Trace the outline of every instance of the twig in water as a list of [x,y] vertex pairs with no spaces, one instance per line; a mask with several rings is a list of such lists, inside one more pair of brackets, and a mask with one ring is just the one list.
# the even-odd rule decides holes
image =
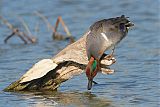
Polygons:
[[7,36],[4,41],[6,44],[8,40],[13,36],[17,34],[17,36],[19,36],[22,41],[26,44],[28,43],[24,38],[22,35],[23,35],[23,32],[21,32],[16,28],[14,28],[11,34],[12,35]]
[[[18,29],[18,28],[15,27],[5,19],[1,16],[0,17],[0,18],[5,25],[10,29],[12,30],[12,33],[4,39],[4,41],[6,44],[8,40],[15,35],[18,35],[16,36],[20,37],[20,38],[26,45],[28,42],[24,37],[24,36],[29,40],[30,39],[32,38],[29,37],[24,35],[27,35],[26,34]],[[27,37],[28,37],[29,38],[27,38]],[[33,39],[34,41],[34,38]]]
[[[67,26],[64,22],[61,16],[60,15],[57,19],[55,27],[55,31],[53,33],[53,38],[56,39],[65,39],[65,40],[69,39],[71,44],[72,43],[74,42],[74,38],[75,37],[71,36],[71,34]],[[64,28],[65,33],[66,31],[67,37],[65,37],[57,32],[58,27],[59,23],[61,23],[63,28]]]
[[[52,39],[59,40],[65,40],[69,39],[72,44],[74,42],[74,38],[72,37],[70,32],[68,28],[64,22],[61,16],[58,17],[54,28],[49,22],[46,17],[37,11],[36,10],[35,14],[40,17],[42,18],[42,21],[43,19],[46,24],[48,29],[51,29],[53,33],[52,37],[54,38]],[[66,37],[63,35],[57,32],[58,27],[59,23],[61,23],[63,28],[64,28],[65,33],[66,31],[67,37]]]
[[[24,33],[23,36],[24,34],[24,38],[25,36],[28,40],[29,41],[32,43],[35,43],[36,41],[36,39],[33,35],[29,29],[28,25],[27,25],[23,19],[21,17],[17,16],[18,18],[21,22],[28,34],[28,35]],[[32,37],[27,36],[30,35]]]
[[61,23],[63,27],[65,32],[66,32],[67,36],[71,36],[71,34],[68,28],[63,20],[61,16],[60,15],[57,19],[55,29],[56,32],[60,21],[60,23]]
[[52,26],[44,15],[37,11],[34,12],[34,13],[41,18],[42,18],[42,20],[46,23],[48,30],[51,29],[54,33],[55,29],[53,26]]

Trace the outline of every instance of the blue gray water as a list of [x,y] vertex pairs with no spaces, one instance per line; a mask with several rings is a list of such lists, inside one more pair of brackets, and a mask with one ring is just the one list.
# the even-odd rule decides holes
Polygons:
[[[28,25],[31,31],[38,39],[38,43],[34,44],[24,45],[22,41],[17,37],[10,39],[7,45],[3,43],[4,38],[12,32],[3,24],[0,21],[0,107],[54,107],[52,106],[61,107],[156,107],[160,106],[160,94],[158,90],[160,89],[160,38],[160,13],[159,15],[160,7],[160,0],[114,0],[110,1],[104,0],[50,0],[47,1],[43,0],[0,0],[0,15],[4,17],[16,26],[21,28],[23,27],[17,18],[17,15],[23,18]],[[135,27],[130,31],[128,35],[116,48],[116,55],[117,60],[116,64],[111,67],[117,71],[112,75],[106,75],[98,74],[95,79],[99,84],[94,86],[90,93],[86,89],[87,81],[85,74],[75,77],[61,85],[57,92],[49,92],[41,93],[43,92],[25,93],[3,92],[2,90],[12,82],[18,79],[35,63],[39,60],[45,58],[49,58],[56,54],[68,44],[68,41],[53,41],[51,37],[52,32],[47,30],[47,27],[41,19],[33,14],[34,11],[39,11],[47,17],[50,23],[54,24],[58,15],[62,16],[69,28],[72,34],[76,39],[80,38],[92,23],[101,19],[119,16],[123,14],[130,17],[130,20],[135,23]],[[35,32],[35,28],[38,27],[39,31]]]

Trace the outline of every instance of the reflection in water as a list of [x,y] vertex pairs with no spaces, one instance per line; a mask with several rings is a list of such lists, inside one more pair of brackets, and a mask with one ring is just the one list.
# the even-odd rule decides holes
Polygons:
[[31,100],[29,101],[31,106],[38,107],[49,107],[54,105],[55,106],[61,107],[62,106],[70,106],[87,107],[85,106],[94,107],[107,107],[111,106],[111,101],[105,98],[99,98],[95,95],[90,92],[78,93],[80,92],[56,92],[46,91],[48,92],[44,91],[46,92],[21,92],[21,94],[25,95],[23,96],[19,96],[23,98],[20,99]]

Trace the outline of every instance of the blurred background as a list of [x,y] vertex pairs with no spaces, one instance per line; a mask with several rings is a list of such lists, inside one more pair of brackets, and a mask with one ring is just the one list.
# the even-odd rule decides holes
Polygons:
[[[160,39],[159,35],[160,23],[160,0],[114,0],[110,1],[104,0],[32,0],[0,0],[0,15],[6,19],[15,26],[23,29],[22,23],[18,20],[17,16],[21,17],[27,24],[30,30],[37,39],[38,37],[38,42],[33,44],[25,44],[16,36],[10,39],[7,44],[3,43],[5,38],[13,32],[5,26],[5,25],[0,19],[0,107],[10,107],[11,105],[14,107],[51,107],[55,106],[60,107],[133,107],[158,107],[160,104],[160,94],[158,90],[160,87]],[[51,58],[68,44],[68,41],[62,41],[52,40],[52,31],[48,31],[46,25],[43,20],[34,14],[35,11],[42,13],[49,21],[54,26],[58,16],[62,16],[71,33],[77,40],[86,32],[90,25],[99,20],[106,18],[116,17],[123,14],[129,17],[131,21],[135,24],[135,27],[130,30],[127,37],[116,47],[115,56],[117,58],[117,62],[110,68],[115,69],[115,73],[112,75],[106,75],[98,74],[95,79],[99,84],[94,86],[91,92],[87,92],[87,79],[84,74],[73,78],[61,85],[57,92],[51,93],[17,93],[3,92],[2,90],[12,82],[18,79],[35,63],[41,59],[46,58]]]

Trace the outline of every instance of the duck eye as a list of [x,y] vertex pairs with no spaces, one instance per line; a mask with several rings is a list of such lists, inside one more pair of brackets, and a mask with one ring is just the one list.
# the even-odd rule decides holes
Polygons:
[[125,24],[124,23],[120,23],[119,28],[122,32],[123,31],[125,30]]

